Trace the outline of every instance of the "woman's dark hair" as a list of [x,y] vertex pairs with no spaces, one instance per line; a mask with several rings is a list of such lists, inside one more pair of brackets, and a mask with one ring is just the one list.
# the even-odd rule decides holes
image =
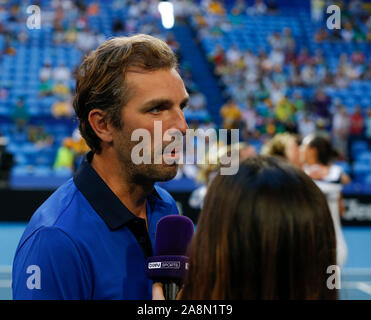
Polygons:
[[304,172],[279,159],[271,157],[253,157],[242,162],[236,175],[218,175],[213,181],[208,191],[193,240],[190,247],[190,268],[185,280],[181,299],[337,299],[337,292],[327,288],[327,268],[331,265],[336,265],[336,243],[333,223],[326,199],[322,192]]
[[317,158],[320,163],[324,165],[327,165],[332,161],[338,157],[339,157],[339,154],[332,146],[330,139],[321,135],[313,135],[307,140],[309,140],[308,145],[310,148],[315,148],[317,151]]

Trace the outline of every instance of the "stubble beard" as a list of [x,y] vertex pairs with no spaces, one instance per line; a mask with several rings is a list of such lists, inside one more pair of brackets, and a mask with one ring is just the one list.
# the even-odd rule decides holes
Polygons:
[[133,148],[138,142],[131,141],[130,138],[131,134],[127,135],[123,134],[118,137],[114,147],[120,164],[120,169],[123,174],[128,177],[133,183],[143,185],[152,185],[156,182],[163,182],[168,181],[172,179],[177,175],[178,164],[168,165],[162,161],[164,163],[158,164],[153,164],[154,156],[152,151],[152,164],[134,164],[131,158],[131,153]]

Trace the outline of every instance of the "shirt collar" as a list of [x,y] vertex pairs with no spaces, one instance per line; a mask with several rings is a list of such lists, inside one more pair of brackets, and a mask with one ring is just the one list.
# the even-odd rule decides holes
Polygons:
[[[94,153],[90,151],[84,157],[80,166],[74,176],[74,183],[90,204],[108,226],[110,229],[115,230],[127,224],[134,219],[138,219],[120,200],[112,191],[90,164],[93,158]],[[162,200],[154,188],[154,193],[148,198],[152,203],[154,196],[162,203]]]

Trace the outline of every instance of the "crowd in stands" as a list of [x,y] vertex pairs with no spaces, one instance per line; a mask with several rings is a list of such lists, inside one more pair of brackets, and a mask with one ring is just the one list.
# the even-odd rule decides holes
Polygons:
[[[66,120],[74,124],[74,112],[72,104],[75,82],[74,75],[84,56],[110,37],[129,35],[137,33],[146,33],[165,40],[178,56],[181,62],[180,47],[172,33],[163,29],[161,25],[161,18],[158,11],[158,1],[133,1],[129,0],[113,1],[107,4],[101,2],[89,1],[54,0],[42,3],[41,27],[40,34],[52,29],[50,41],[36,43],[31,41],[31,35],[33,31],[26,28],[26,8],[31,3],[24,2],[10,1],[0,8],[0,62],[3,57],[17,56],[20,46],[31,48],[35,45],[41,48],[41,52],[51,48],[55,52],[43,59],[38,72],[36,101],[47,108],[46,113],[49,118]],[[26,138],[27,143],[33,145],[38,150],[54,146],[55,150],[55,160],[52,168],[68,168],[72,170],[78,165],[76,158],[80,159],[82,153],[87,151],[87,146],[81,144],[83,140],[78,134],[76,130],[54,140],[53,134],[45,129],[48,119],[40,121],[31,121],[41,115],[30,112],[30,105],[23,95],[19,95],[12,100],[14,87],[12,81],[1,81],[0,86],[0,100],[9,103],[13,100],[14,106],[10,106],[11,111],[6,118],[5,122],[10,121],[14,124],[10,139],[19,134],[23,134]],[[206,99],[194,82],[191,68],[185,64],[181,64],[180,70],[190,96],[190,100],[188,114],[206,109]],[[67,48],[76,48],[80,58],[73,64],[54,58]],[[181,18],[189,9],[188,1],[178,1],[176,15]],[[107,15],[107,11],[114,16],[113,20],[108,22],[108,26],[103,26],[102,15]]]
[[[200,1],[176,0],[174,10],[177,21],[186,23],[195,22],[198,40],[201,46],[204,39],[215,41],[214,50],[205,52],[220,83],[224,89],[226,103],[220,107],[221,127],[229,129],[241,128],[241,140],[258,146],[257,153],[264,143],[279,133],[290,132],[304,137],[316,132],[325,132],[331,136],[334,146],[339,150],[342,159],[353,161],[351,153],[351,143],[359,139],[371,141],[371,105],[346,105],[342,99],[334,98],[327,89],[338,90],[348,89],[354,82],[371,82],[371,62],[366,50],[358,49],[344,52],[337,56],[337,64],[329,63],[328,53],[319,47],[315,50],[307,43],[327,43],[332,40],[341,43],[367,43],[370,39],[371,21],[363,2],[356,0],[336,3],[341,7],[343,28],[339,31],[325,29],[325,16],[318,18],[312,9],[313,30],[309,40],[297,36],[296,31],[289,25],[271,31],[263,40],[266,45],[262,47],[243,47],[236,43],[226,46],[220,44],[219,40],[236,31],[243,33],[245,17],[270,19],[284,14],[275,0],[262,0],[230,2],[205,0]],[[190,96],[189,108],[185,112],[191,128],[217,128],[219,124],[213,123],[210,116],[204,117],[202,121],[193,121],[192,115],[202,111],[208,113],[209,107],[208,99],[195,82],[196,71],[182,59],[182,49],[173,33],[162,28],[160,15],[157,9],[158,1],[115,0],[108,3],[91,1],[52,0],[43,10],[40,33],[51,31],[51,38],[44,45],[57,50],[53,54],[43,58],[42,63],[38,71],[37,101],[47,107],[47,113],[51,119],[73,121],[74,117],[72,102],[74,86],[74,73],[85,55],[109,37],[139,33],[146,33],[164,39],[180,58],[180,72]],[[57,138],[45,128],[44,122],[34,123],[32,108],[27,99],[18,95],[8,119],[14,123],[14,132],[25,133],[29,142],[39,149],[56,146],[54,169],[60,165],[74,169],[84,147],[75,149],[72,145],[81,143],[82,138],[69,132],[65,136]],[[15,26],[24,25],[26,18],[26,3],[19,4],[11,0],[0,12],[0,57],[17,56],[19,45],[31,47],[35,44],[32,40],[32,30]],[[64,60],[49,59],[65,48],[77,50],[78,59],[74,63]],[[12,83],[0,81],[0,101],[12,101]],[[184,166],[182,170],[191,177],[196,177],[195,169]]]
[[[252,137],[263,142],[279,133],[287,131],[297,133],[303,137],[319,130],[327,131],[331,135],[344,160],[350,159],[349,144],[356,139],[369,139],[371,104],[361,106],[357,104],[348,107],[338,98],[333,99],[328,93],[326,89],[340,90],[349,87],[353,81],[371,81],[371,61],[366,52],[355,49],[352,53],[343,52],[333,69],[322,49],[318,49],[312,52],[295,38],[289,26],[273,32],[265,39],[269,49],[259,48],[253,50],[233,44],[225,47],[217,40],[226,36],[230,32],[243,26],[244,20],[236,17],[257,15],[276,14],[279,9],[271,2],[257,0],[250,8],[245,1],[237,1],[229,12],[220,1],[210,1],[195,19],[200,39],[215,39],[214,49],[206,54],[214,67],[214,71],[224,87],[228,102],[220,109],[224,128],[239,128],[244,130],[243,139],[247,141]],[[350,42],[368,41],[371,33],[371,23],[369,11],[363,8],[361,1],[356,0],[340,4],[344,28],[339,31],[340,37],[337,41]],[[313,35],[312,41],[318,41],[318,33],[322,32],[333,36],[332,30],[328,30],[324,21],[319,31]],[[295,88],[302,88],[312,90],[310,95],[303,96],[302,91]],[[346,37],[349,28],[353,30],[354,38]],[[332,40],[327,38],[322,41]]]
[[314,20],[319,22],[323,19],[324,7],[335,4],[340,8],[341,20],[341,24],[343,27],[339,29],[329,30],[327,28],[319,27],[315,34],[314,40],[317,42],[330,41],[359,42],[366,42],[371,40],[371,17],[367,10],[370,10],[370,4],[360,0],[353,0],[348,2],[340,1],[334,3],[331,1],[323,2],[323,5],[317,9],[318,13],[314,15]]

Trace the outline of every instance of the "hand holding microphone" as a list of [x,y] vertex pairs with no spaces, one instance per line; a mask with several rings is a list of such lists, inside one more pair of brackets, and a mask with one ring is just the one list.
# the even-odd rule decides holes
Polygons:
[[155,256],[151,257],[147,259],[147,276],[156,282],[161,282],[163,285],[164,296],[166,300],[175,300],[180,289],[188,267],[189,258],[186,255],[188,246],[193,235],[194,227],[192,220],[185,216],[171,215],[170,216],[166,216],[159,220],[156,231],[155,248]]

